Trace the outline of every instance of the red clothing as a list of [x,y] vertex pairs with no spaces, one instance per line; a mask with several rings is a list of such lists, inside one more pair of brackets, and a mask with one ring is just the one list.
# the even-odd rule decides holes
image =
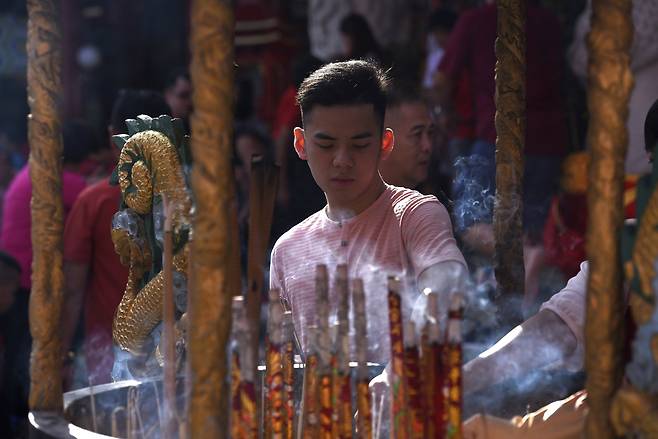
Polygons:
[[[0,239],[0,248],[8,253],[17,260],[21,268],[20,287],[29,290],[31,287],[31,272],[32,254],[31,231],[31,206],[32,186],[29,173],[29,165],[25,165],[13,179],[5,194],[2,213],[2,231]],[[85,188],[86,182],[83,176],[67,171],[62,172],[62,193],[64,212],[64,221],[81,191]]]
[[[562,48],[558,21],[548,10],[528,4],[526,26],[527,45],[526,56],[526,97],[527,101],[526,154],[560,155],[565,151],[567,140],[566,122],[563,115],[560,82],[563,69]],[[497,33],[497,15],[496,4],[483,6],[464,12],[455,26],[446,45],[444,55],[438,69],[457,84],[462,75],[469,75],[475,114],[475,133],[477,138],[494,144],[496,135],[494,122],[495,108],[494,98],[495,90],[494,74],[496,59],[494,46]]]
[[121,194],[118,187],[110,185],[107,178],[88,188],[81,194],[70,213],[64,232],[64,261],[89,264],[89,274],[84,302],[85,340],[85,348],[88,371],[96,383],[109,382],[113,362],[112,347],[112,324],[115,311],[122,297],[127,281],[128,269],[122,265],[116,252],[110,234],[113,215],[119,208]]
[[301,115],[299,107],[296,100],[297,89],[291,85],[284,92],[279,101],[274,123],[272,129],[272,133],[275,140],[280,135],[282,129],[287,129],[291,134],[293,128],[301,125]]

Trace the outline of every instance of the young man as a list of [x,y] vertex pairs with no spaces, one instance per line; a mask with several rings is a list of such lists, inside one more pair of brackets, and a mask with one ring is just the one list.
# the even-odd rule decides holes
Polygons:
[[[327,264],[331,277],[337,264],[347,264],[350,278],[361,277],[365,282],[368,321],[369,361],[385,362],[389,359],[386,275],[399,275],[403,285],[403,311],[408,317],[408,309],[423,288],[450,288],[451,277],[465,269],[464,260],[455,243],[448,213],[435,197],[422,195],[416,191],[387,185],[378,172],[380,161],[391,153],[394,143],[393,130],[384,127],[387,79],[378,67],[365,61],[349,61],[329,64],[315,71],[301,85],[297,97],[301,109],[303,126],[294,129],[294,148],[300,158],[307,161],[315,181],[325,194],[327,205],[283,235],[276,243],[272,252],[269,286],[281,289],[281,294],[292,310],[295,327],[303,349],[306,349],[306,328],[316,322],[316,299],[314,291],[315,268],[319,264]],[[330,296],[331,306],[335,310],[337,299],[331,291]]]
[[388,95],[385,119],[385,126],[391,128],[395,134],[395,146],[388,156],[381,161],[379,169],[385,182],[392,185],[414,189],[427,180],[435,126],[429,107],[415,87],[407,84],[397,84]]

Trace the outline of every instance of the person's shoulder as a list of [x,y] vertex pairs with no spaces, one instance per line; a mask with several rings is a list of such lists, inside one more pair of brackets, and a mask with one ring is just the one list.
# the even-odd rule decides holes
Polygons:
[[426,203],[436,203],[441,204],[434,195],[425,195],[415,190],[402,187],[392,186],[390,185],[386,188],[390,195],[391,204],[395,212],[401,214],[410,209],[412,209]]
[[281,236],[277,240],[273,247],[273,255],[289,248],[306,242],[314,237],[323,222],[324,212],[321,210],[311,215],[290,229]]
[[120,187],[111,185],[108,178],[105,178],[88,186],[80,193],[80,198],[89,199],[97,199],[101,198],[103,199],[120,196]]

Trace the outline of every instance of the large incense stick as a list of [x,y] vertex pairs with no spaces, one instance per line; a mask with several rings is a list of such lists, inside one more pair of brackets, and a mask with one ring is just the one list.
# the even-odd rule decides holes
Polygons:
[[173,207],[163,192],[162,197],[164,215],[163,258],[164,291],[163,298],[163,336],[164,378],[164,399],[163,436],[167,438],[172,438],[176,435],[178,428],[176,424],[176,369],[175,346],[175,318],[173,284],[173,254],[172,231]]
[[300,435],[305,439],[316,439],[319,435],[319,412],[320,408],[319,399],[319,380],[318,365],[317,342],[318,330],[317,326],[312,325],[307,330],[307,346],[306,361],[304,373],[303,410],[302,410]]
[[193,438],[208,437],[224,439],[228,434],[228,392],[225,379],[228,373],[227,346],[230,337],[231,315],[231,297],[240,293],[234,290],[235,274],[231,273],[233,246],[239,245],[239,237],[229,232],[235,220],[235,204],[234,179],[231,167],[234,94],[234,18],[232,5],[228,1],[210,0],[193,0],[190,9],[190,48],[191,56],[190,75],[192,80],[194,112],[190,120],[194,165],[190,176],[196,207],[193,223],[194,237],[192,243],[192,273],[194,290],[190,291],[188,311],[190,318],[188,345],[190,399],[188,405],[189,436]]
[[61,185],[61,164],[62,146],[59,108],[61,101],[61,58],[62,50],[58,2],[51,0],[28,0],[27,4],[28,18],[27,53],[28,63],[27,67],[28,99],[31,114],[28,119],[28,142],[30,146],[29,171],[32,187],[31,212],[32,268],[32,289],[29,297],[30,331],[33,338],[30,366],[30,386],[29,405],[31,410],[45,410],[62,411],[61,344],[59,328],[63,298],[64,282],[62,267],[62,251],[63,209]]
[[425,398],[424,387],[421,383],[421,376],[419,350],[415,335],[415,326],[412,320],[404,322],[404,362],[405,382],[407,389],[407,396],[409,427],[409,438],[420,439],[425,438]]
[[266,402],[269,414],[269,419],[266,419],[265,437],[270,438],[282,439],[284,431],[284,402],[283,381],[282,360],[281,353],[283,338],[283,318],[284,314],[283,307],[280,301],[280,292],[277,288],[269,291],[269,304],[268,331],[269,341],[267,350],[266,377],[266,384],[269,389],[268,397]]
[[391,417],[390,421],[391,431],[391,436],[402,439],[408,438],[408,426],[406,409],[407,405],[406,400],[406,389],[404,363],[403,333],[400,288],[400,282],[398,278],[394,277],[389,277],[388,282],[388,295],[389,317],[391,352],[391,376],[390,380],[391,386]]
[[291,311],[285,311],[283,317],[283,341],[281,351],[283,366],[284,404],[284,430],[285,432],[284,437],[287,439],[292,439],[294,430],[294,362],[293,353],[294,355],[294,331],[292,313]]
[[356,358],[358,363],[357,376],[357,408],[359,413],[358,418],[358,436],[363,439],[372,439],[372,416],[367,364],[367,321],[365,309],[365,296],[363,287],[363,283],[361,279],[354,279],[352,282],[352,293],[356,351]]
[[336,373],[334,377],[334,397],[336,426],[336,435],[342,439],[352,438],[352,422],[353,418],[351,378],[349,366],[349,357],[350,353],[349,340],[349,295],[347,265],[342,264],[337,266],[335,281],[335,291],[338,298],[338,330],[336,344]]
[[446,437],[450,439],[462,439],[462,421],[461,417],[462,409],[462,390],[461,386],[462,348],[461,324],[462,314],[462,297],[460,293],[453,293],[451,299],[447,332],[447,350],[446,354],[447,368],[448,401],[447,414],[448,423],[446,429]]
[[316,286],[318,329],[317,349],[318,355],[320,418],[320,437],[325,438],[331,438],[333,431],[333,366],[335,362],[334,351],[332,345],[329,324],[329,311],[328,274],[326,265],[319,264],[316,268]]
[[258,346],[260,330],[260,318],[264,276],[263,267],[268,246],[278,180],[278,168],[267,162],[260,156],[254,156],[251,163],[249,203],[249,231],[247,273],[248,286],[246,295],[247,301],[247,317],[251,332],[252,354],[252,363],[255,368],[258,363]]

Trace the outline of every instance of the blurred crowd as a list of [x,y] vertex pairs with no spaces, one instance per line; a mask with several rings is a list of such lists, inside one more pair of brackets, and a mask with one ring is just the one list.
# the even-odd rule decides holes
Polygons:
[[[250,163],[255,154],[277,164],[281,171],[271,241],[325,205],[324,194],[315,184],[306,163],[298,159],[292,147],[292,129],[302,123],[294,95],[305,76],[320,66],[334,60],[371,59],[388,69],[394,80],[384,122],[395,131],[395,150],[379,171],[387,183],[436,195],[451,213],[454,231],[475,280],[493,293],[493,204],[495,193],[495,66],[496,8],[494,1],[460,0],[300,0],[287,2],[244,0],[236,2],[236,56],[234,165],[241,238],[246,250]],[[65,92],[62,114],[62,189],[65,219],[64,247],[66,299],[62,329],[66,387],[70,388],[110,381],[113,361],[111,322],[125,287],[127,271],[118,260],[108,231],[120,201],[120,191],[108,182],[118,156],[109,136],[127,132],[124,120],[144,113],[154,117],[165,113],[189,123],[192,107],[192,86],[188,72],[187,38],[189,10],[173,1],[145,3],[139,7],[122,1],[63,2],[63,21],[82,23],[75,29],[65,26],[63,79]],[[522,197],[526,287],[523,298],[523,312],[530,316],[577,272],[585,257],[587,169],[586,43],[591,2],[527,1],[527,39],[525,168]],[[29,151],[24,47],[26,23],[25,2],[14,1],[0,6],[0,259],[0,431],[19,438],[26,409],[30,339],[27,317],[31,270]],[[658,0],[634,2],[633,17],[635,32],[630,56],[635,82],[629,105],[625,215],[633,218],[634,182],[650,169],[641,128],[648,109],[658,96],[658,39],[654,26],[658,17]],[[154,4],[161,13],[153,21],[144,18]]]

